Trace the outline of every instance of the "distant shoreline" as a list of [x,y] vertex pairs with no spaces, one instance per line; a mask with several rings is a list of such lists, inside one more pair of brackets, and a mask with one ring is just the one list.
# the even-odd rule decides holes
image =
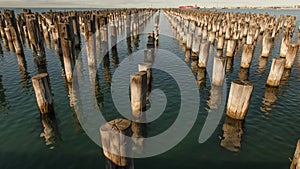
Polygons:
[[[235,10],[239,9],[244,10],[252,10],[250,9],[259,10],[300,10],[300,5],[296,6],[298,7],[204,7],[199,6],[201,10],[202,9],[224,9]],[[98,7],[100,8],[94,7],[0,7],[0,9],[84,9],[82,10],[87,9],[125,9],[127,8],[122,8],[104,7]],[[154,9],[159,9],[168,8],[168,7],[160,7]],[[177,8],[178,7],[174,7],[172,8]],[[143,8],[142,6],[141,8]],[[171,8],[173,7],[169,7]],[[138,7],[137,9],[139,9]]]

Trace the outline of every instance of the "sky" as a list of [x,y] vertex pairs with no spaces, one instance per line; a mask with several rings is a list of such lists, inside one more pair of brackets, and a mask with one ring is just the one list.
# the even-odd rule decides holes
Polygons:
[[0,7],[14,7],[25,8],[29,7],[34,8],[38,7],[45,8],[50,8],[59,7],[63,8],[68,7],[75,8],[73,7],[90,8],[130,8],[135,7],[139,8],[148,7],[177,7],[180,5],[194,5],[196,4],[201,7],[235,7],[242,6],[240,7],[246,6],[251,7],[255,6],[255,7],[278,6],[287,6],[300,5],[300,0],[0,0]]

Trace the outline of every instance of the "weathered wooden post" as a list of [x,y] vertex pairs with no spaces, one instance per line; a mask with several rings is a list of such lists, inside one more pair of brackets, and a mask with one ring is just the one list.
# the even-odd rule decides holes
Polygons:
[[49,78],[48,73],[42,73],[32,77],[32,83],[35,93],[37,103],[41,113],[42,114],[54,113],[53,100],[51,91],[50,82]]
[[104,16],[100,18],[100,25],[101,41],[101,49],[103,57],[104,56],[104,54],[105,56],[108,51],[108,30],[107,26],[108,22],[107,17],[104,17]]
[[192,50],[192,57],[197,57],[199,52],[200,44],[200,37],[195,37],[194,39],[193,37]]
[[216,53],[217,58],[218,57],[222,57],[223,55],[223,50],[217,50]]
[[285,68],[290,69],[291,69],[294,63],[294,61],[299,49],[299,44],[290,44],[289,43],[288,48],[286,56],[286,61]]
[[207,27],[204,27],[202,33],[202,40],[207,40],[208,36],[208,34]]
[[133,150],[136,151],[142,151],[143,147],[143,142],[145,134],[144,131],[145,127],[145,123],[142,122],[145,120],[145,114],[142,112],[146,110],[147,90],[147,72],[145,71],[141,71],[136,73],[135,73],[130,76],[130,81],[131,99],[132,117],[133,115],[132,129],[133,133],[132,138],[134,144],[133,145]]
[[214,57],[214,61],[212,77],[212,84],[216,86],[223,86],[224,81],[225,77],[226,60],[226,58],[224,58]]
[[209,35],[208,38],[210,43],[213,44],[214,44],[216,36],[216,33],[214,32],[209,32],[208,35]]
[[[85,29],[85,37],[87,54],[88,68],[90,77],[90,81],[92,86],[95,86],[96,82],[97,63],[97,58],[100,58],[97,56],[96,47],[96,38],[95,31],[96,33],[95,26],[95,22],[92,20],[90,20],[86,22]],[[107,68],[108,67],[108,71],[109,72],[109,64],[108,62],[108,66],[107,66],[106,67],[106,56],[107,58],[106,54],[103,58],[104,67],[105,79],[111,75],[107,76],[110,73],[108,73],[107,72]],[[99,46],[98,47],[99,49]]]
[[256,35],[248,33],[247,35],[246,44],[253,45],[254,43],[254,36]]
[[34,14],[27,14],[26,17],[26,25],[28,30],[28,34],[30,42],[30,43],[32,46],[33,50],[37,55],[38,57],[43,58],[45,57],[45,50],[44,48],[42,34],[37,20],[37,16]]
[[191,33],[187,33],[186,38],[186,49],[189,50],[190,50],[192,45],[193,39],[193,34]]
[[272,64],[268,77],[266,84],[269,86],[279,86],[280,82],[280,80],[281,80],[285,65],[286,59],[284,58],[274,58],[272,62]]
[[198,58],[199,59],[198,62],[198,67],[203,68],[205,68],[207,64],[208,56],[209,58],[209,47],[210,47],[208,42],[206,40],[200,44],[200,50]]
[[60,35],[59,24],[58,20],[55,20],[54,23],[52,31],[52,36],[54,44],[55,51],[59,54],[61,54],[61,50]]
[[76,12],[75,12],[71,15],[73,16],[69,16],[70,21],[72,25],[72,27],[74,38],[74,44],[75,48],[80,48],[81,43],[80,32],[80,28],[78,20],[78,16]]
[[15,52],[15,50],[14,46],[12,42],[8,42],[8,47],[9,51],[14,52]]
[[239,152],[239,148],[241,147],[241,141],[243,133],[243,121],[241,120],[237,120],[230,117],[226,116],[225,121],[222,127],[223,133],[223,138],[221,141],[220,145],[230,151],[235,152]]
[[289,34],[287,33],[283,36],[280,50],[280,57],[285,57],[288,49],[288,44],[290,44],[291,38]]
[[243,50],[241,62],[241,65],[239,65],[243,68],[249,68],[251,64],[254,52],[254,45],[249,44],[245,44]]
[[225,40],[224,36],[219,36],[218,39],[217,49],[220,50],[222,50],[224,46],[224,40]]
[[251,96],[253,89],[253,84],[248,81],[234,80],[231,83],[231,85],[228,99],[227,106],[227,110],[226,112],[227,116],[228,116],[234,119],[243,120],[245,117],[248,110],[249,105]]
[[7,28],[4,28],[5,33],[8,43],[11,42],[12,42],[12,37],[11,36],[10,29],[6,27]]
[[152,63],[148,62],[141,62],[143,63],[139,63],[138,66],[138,71],[146,71],[147,73],[147,83],[146,87],[147,85],[146,89],[147,88],[146,98],[147,102],[149,100],[149,96],[151,91],[151,67]]
[[5,44],[7,43],[7,39],[5,29],[5,24],[4,19],[0,18],[0,28],[1,38],[4,46],[7,46]]
[[28,44],[29,42],[29,37],[27,27],[25,24],[22,28],[24,33],[24,36],[27,42]]
[[147,73],[146,71],[143,71],[132,74],[130,77],[131,96],[131,105],[133,114],[138,116],[139,118],[139,116],[145,108],[146,104],[146,96],[147,78]]
[[231,29],[230,25],[226,27],[225,30],[225,40],[229,40],[231,37]]
[[300,167],[300,140],[298,140],[297,145],[295,150],[294,155],[292,162],[290,166],[290,169],[299,169]]
[[73,76],[74,60],[75,60],[74,49],[73,37],[70,25],[67,23],[62,23],[59,25],[60,35],[60,41],[61,43],[63,56],[64,68],[67,82],[71,83],[72,81]]
[[273,39],[272,37],[264,36],[262,44],[262,49],[261,56],[264,57],[268,57],[270,53],[273,43]]
[[17,31],[14,26],[10,25],[9,27],[10,33],[12,39],[12,43],[13,42],[16,54],[22,54],[23,52],[23,48],[20,37]]
[[233,57],[235,51],[236,45],[236,41],[237,40],[232,39],[228,40],[226,50],[226,56],[229,57]]
[[131,125],[131,121],[124,119],[116,119],[106,123],[100,127],[100,132],[104,156],[110,161],[113,166],[112,168],[124,167],[128,167],[132,165],[133,163],[133,159],[127,157],[131,152],[132,147],[130,138],[129,140],[128,137],[132,136]]
[[40,16],[41,24],[41,28],[43,33],[43,37],[47,45],[49,46],[50,42],[50,35],[48,29],[49,31],[49,29],[44,18],[41,18],[41,16]]

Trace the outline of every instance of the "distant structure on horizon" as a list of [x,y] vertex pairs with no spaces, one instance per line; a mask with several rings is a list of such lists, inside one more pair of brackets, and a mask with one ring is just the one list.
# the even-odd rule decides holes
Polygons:
[[184,5],[179,6],[179,8],[184,9],[199,9],[201,8],[197,6],[197,4],[194,6],[182,6]]

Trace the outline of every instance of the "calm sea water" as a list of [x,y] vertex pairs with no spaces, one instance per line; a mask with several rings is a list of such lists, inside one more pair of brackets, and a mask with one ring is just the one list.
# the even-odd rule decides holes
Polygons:
[[[273,57],[278,57],[282,33],[281,31],[275,42],[271,55],[266,61],[266,67],[259,67],[259,63],[263,62],[260,57],[262,38],[258,40],[248,77],[250,81],[254,83],[254,88],[248,113],[241,129],[243,130],[241,146],[238,152],[231,152],[220,145],[222,134],[222,127],[225,120],[225,110],[222,119],[213,135],[203,144],[198,144],[198,137],[208,114],[211,86],[209,76],[207,76],[204,85],[199,86],[200,98],[200,105],[197,120],[187,137],[171,150],[154,157],[138,159],[134,159],[134,164],[136,169],[191,168],[259,168],[263,169],[270,168],[288,168],[290,163],[289,158],[293,156],[295,146],[300,134],[300,104],[300,67],[299,52],[288,79],[283,81],[278,89],[266,89],[265,84]],[[72,169],[95,168],[105,168],[105,159],[101,150],[85,133],[80,124],[75,113],[70,107],[68,88],[62,73],[61,59],[55,52],[53,47],[46,47],[47,69],[50,76],[51,86],[55,104],[56,119],[51,123],[55,130],[55,143],[47,145],[45,139],[41,134],[44,130],[43,123],[37,107],[31,82],[31,77],[38,73],[36,68],[30,47],[26,43],[24,47],[26,62],[25,68],[20,68],[15,54],[4,48],[0,57],[0,169],[22,168],[26,169],[37,168],[68,168]],[[140,35],[138,39],[129,43],[125,40],[119,41],[117,53],[109,52],[109,59],[99,66],[97,75],[98,79],[98,104],[105,117],[110,120],[119,116],[114,106],[111,95],[111,78],[119,64],[124,58],[128,57],[128,53],[146,49],[147,35]],[[180,101],[180,96],[172,78],[162,71],[153,71],[153,88],[160,88],[166,93],[168,100],[167,108],[162,116],[154,122],[149,124],[147,128],[151,136],[163,131],[172,125],[178,113],[178,105]],[[185,53],[176,39],[171,38],[172,32],[166,19],[161,13],[160,24],[161,34],[158,48],[170,51],[180,57],[191,69],[194,62],[185,58]],[[226,73],[227,93],[229,90],[230,82],[238,78],[242,51],[240,47],[233,61],[233,68]],[[258,12],[263,13],[267,12],[272,15],[288,14],[297,16],[297,25],[300,25],[300,10],[251,10],[252,13]],[[145,34],[153,28],[153,19],[151,19],[145,29]],[[247,10],[229,10],[237,12],[250,12]],[[32,9],[38,12],[44,11],[49,9]],[[197,79],[197,71],[193,70]],[[15,9],[17,14],[21,9]],[[125,35],[119,35],[120,40]]]

